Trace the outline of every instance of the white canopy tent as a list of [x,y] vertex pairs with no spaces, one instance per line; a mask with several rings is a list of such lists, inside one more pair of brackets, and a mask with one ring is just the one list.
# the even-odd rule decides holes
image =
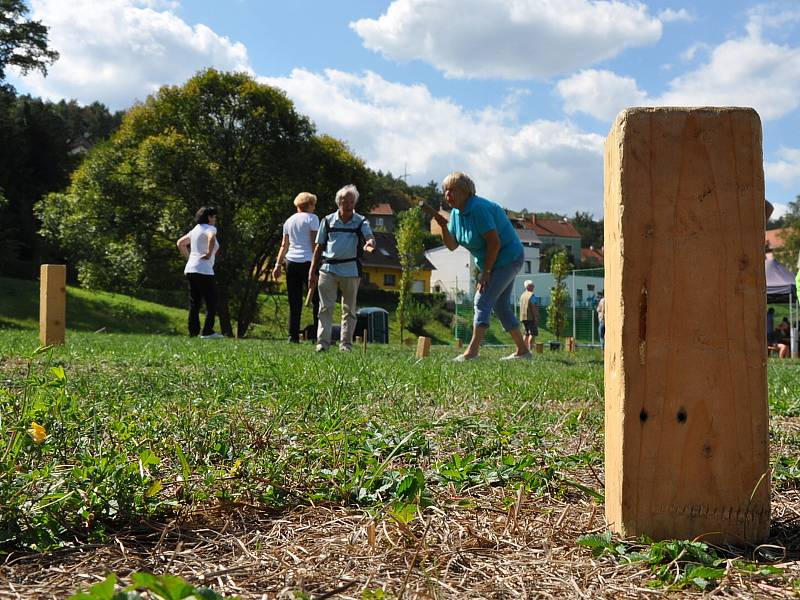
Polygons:
[[767,303],[787,303],[789,307],[789,321],[791,325],[790,339],[791,343],[791,357],[798,357],[798,342],[797,317],[799,313],[798,308],[797,288],[794,274],[777,260],[771,253],[767,253],[765,260]]

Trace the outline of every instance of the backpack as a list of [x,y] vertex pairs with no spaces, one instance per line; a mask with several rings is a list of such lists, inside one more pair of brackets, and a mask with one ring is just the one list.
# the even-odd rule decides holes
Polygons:
[[362,264],[361,260],[363,253],[363,246],[367,242],[362,230],[364,223],[366,223],[366,218],[362,217],[360,221],[355,228],[345,227],[333,227],[330,223],[335,221],[338,213],[334,213],[324,218],[325,226],[325,234],[326,240],[330,232],[355,234],[358,238],[357,243],[357,249],[355,257],[340,259],[331,259],[323,258],[323,263],[332,264],[338,264],[356,261],[359,278],[362,276]]

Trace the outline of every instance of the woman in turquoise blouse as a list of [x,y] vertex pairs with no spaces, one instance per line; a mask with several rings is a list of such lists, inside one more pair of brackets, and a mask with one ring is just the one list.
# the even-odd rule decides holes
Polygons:
[[455,172],[447,176],[443,183],[445,198],[452,209],[450,223],[441,214],[434,217],[442,231],[443,243],[452,251],[462,244],[475,258],[480,271],[474,303],[474,318],[472,338],[464,353],[453,359],[460,362],[477,358],[493,310],[500,320],[505,330],[510,333],[516,345],[516,351],[502,360],[531,359],[531,354],[524,341],[511,299],[515,278],[523,263],[523,247],[513,226],[502,208],[495,203],[476,195],[474,182],[465,173]]

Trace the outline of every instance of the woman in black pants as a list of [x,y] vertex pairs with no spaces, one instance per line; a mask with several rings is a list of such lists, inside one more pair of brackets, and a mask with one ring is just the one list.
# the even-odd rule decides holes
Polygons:
[[[196,225],[192,230],[177,241],[177,246],[182,255],[188,259],[184,271],[189,287],[189,305],[188,328],[191,338],[200,335],[201,339],[213,339],[225,337],[213,330],[217,307],[217,295],[214,271],[215,258],[219,251],[219,244],[216,237],[217,210],[213,207],[200,207],[195,216]],[[206,316],[204,326],[201,333],[199,316],[200,306],[203,301],[206,306]]]
[[[299,343],[300,327],[304,290],[307,285],[315,238],[319,227],[319,219],[314,213],[317,199],[315,195],[302,191],[293,201],[297,211],[283,224],[283,239],[272,275],[275,280],[279,280],[284,259],[286,263],[286,282],[289,305],[288,342]],[[311,340],[316,336],[319,301],[318,294],[313,294],[313,327],[309,329]]]

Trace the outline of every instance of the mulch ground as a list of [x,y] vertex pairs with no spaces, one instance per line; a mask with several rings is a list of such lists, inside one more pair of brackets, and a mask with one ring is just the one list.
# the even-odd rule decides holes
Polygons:
[[[606,530],[602,507],[579,496],[561,499],[519,495],[508,509],[504,504],[503,491],[489,488],[470,494],[479,506],[467,508],[429,508],[409,525],[350,508],[306,506],[278,514],[243,505],[208,507],[163,523],[144,523],[136,530],[120,531],[109,544],[88,544],[48,554],[10,554],[0,568],[0,598],[64,598],[114,572],[125,582],[132,571],[178,574],[195,585],[207,585],[220,593],[248,598],[292,598],[295,591],[303,590],[313,598],[362,598],[363,591],[383,589],[389,598],[619,598],[702,596],[700,591],[670,591],[646,587],[652,579],[646,564],[621,565],[609,557],[594,558],[589,550],[575,544],[580,535]],[[796,597],[791,584],[800,574],[800,492],[773,495],[773,532],[768,550],[784,574],[765,577],[744,574],[736,570],[705,596],[727,598]],[[738,550],[744,559],[762,558],[763,549]]]

